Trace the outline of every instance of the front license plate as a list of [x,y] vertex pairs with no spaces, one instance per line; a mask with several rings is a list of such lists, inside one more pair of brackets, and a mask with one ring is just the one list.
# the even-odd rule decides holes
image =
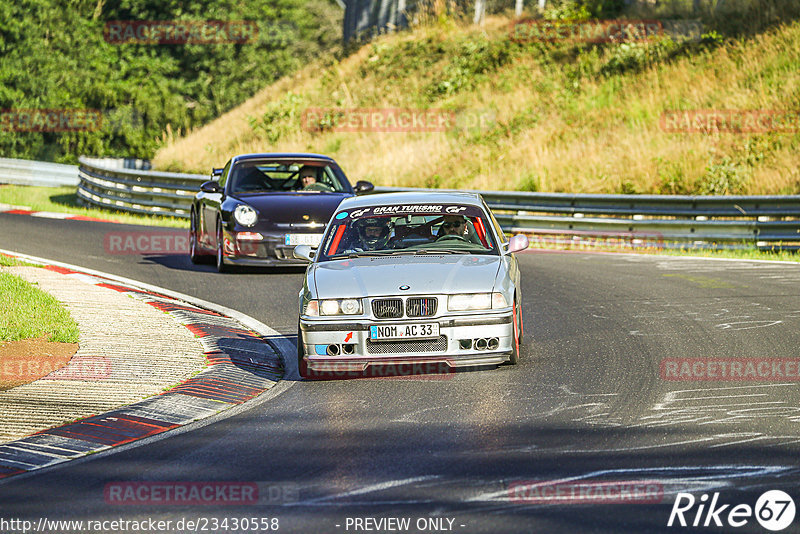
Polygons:
[[426,324],[402,324],[370,325],[370,340],[377,341],[405,339],[427,339],[439,337],[439,323],[428,323]]
[[285,234],[285,245],[294,246],[300,245],[319,246],[322,238],[323,234]]

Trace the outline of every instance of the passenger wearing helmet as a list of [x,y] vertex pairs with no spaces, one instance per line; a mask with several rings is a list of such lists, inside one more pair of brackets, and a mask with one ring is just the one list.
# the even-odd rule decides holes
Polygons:
[[353,245],[358,249],[365,251],[382,250],[386,248],[390,237],[391,230],[389,220],[385,218],[365,218],[354,222],[353,225],[357,234],[357,242]]

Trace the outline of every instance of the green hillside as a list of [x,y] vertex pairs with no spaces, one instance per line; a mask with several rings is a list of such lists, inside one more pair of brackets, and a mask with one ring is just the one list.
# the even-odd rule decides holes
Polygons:
[[[255,151],[312,151],[333,155],[353,179],[367,179],[381,185],[608,193],[766,194],[800,193],[800,170],[796,167],[799,133],[671,133],[660,125],[663,113],[673,110],[777,110],[791,115],[800,109],[800,4],[791,0],[728,0],[720,10],[689,13],[692,2],[673,1],[652,9],[620,13],[608,2],[589,2],[595,12],[571,3],[543,15],[552,20],[622,17],[672,20],[699,20],[705,29],[692,40],[670,34],[641,41],[593,43],[512,39],[513,18],[490,16],[481,27],[460,23],[442,12],[431,24],[376,39],[338,61],[319,61],[266,87],[253,98],[184,138],[175,138],[158,152],[154,163],[161,169],[202,172],[223,164],[232,154]],[[340,131],[342,113],[315,118],[311,128],[307,123],[309,108],[392,108],[448,110],[454,112],[455,126],[446,131],[420,132]]]

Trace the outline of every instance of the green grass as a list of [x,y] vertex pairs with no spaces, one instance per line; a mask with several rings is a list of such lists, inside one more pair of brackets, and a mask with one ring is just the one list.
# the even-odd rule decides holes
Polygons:
[[44,211],[64,213],[91,217],[129,224],[182,228],[188,227],[188,220],[170,217],[140,215],[83,206],[79,202],[74,187],[40,187],[30,186],[0,185],[0,203],[29,208],[35,211]]
[[0,254],[0,266],[11,267],[19,266],[38,267],[42,266],[35,264],[16,259],[16,258]]
[[709,258],[721,258],[751,260],[786,261],[795,262],[800,262],[800,254],[789,251],[763,251],[755,249],[712,250],[708,249],[677,249],[673,250],[663,250],[658,252],[659,255],[682,256],[687,256]]
[[579,244],[565,246],[557,244],[536,243],[530,248],[548,250],[561,250],[627,253],[667,256],[735,259],[744,260],[756,260],[779,261],[800,262],[800,253],[787,250],[780,251],[760,250],[755,248],[735,249],[716,249],[684,248],[668,249],[653,247],[642,247],[631,249],[619,246],[601,244],[597,245]]
[[53,297],[17,276],[4,272],[0,272],[0,341],[14,341],[47,336],[51,342],[77,343],[79,338],[78,326],[65,307]]

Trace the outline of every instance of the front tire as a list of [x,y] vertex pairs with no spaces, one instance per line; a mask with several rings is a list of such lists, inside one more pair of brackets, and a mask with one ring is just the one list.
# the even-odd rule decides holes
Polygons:
[[200,253],[200,247],[198,237],[198,233],[196,213],[192,209],[190,220],[190,249],[189,253],[190,257],[190,261],[194,264],[208,263],[209,258],[208,256]]
[[218,221],[217,226],[217,240],[216,263],[216,268],[219,273],[223,273],[230,272],[230,268],[224,263],[224,233],[221,221]]
[[303,345],[302,332],[300,328],[299,322],[298,321],[297,338],[297,346],[298,368],[298,372],[301,378],[306,379],[310,379],[309,375],[307,363],[304,357],[304,349]]
[[521,317],[518,311],[518,306],[515,299],[513,310],[512,322],[513,328],[512,351],[509,357],[509,365],[516,365],[519,361],[521,337],[521,330],[519,324]]

